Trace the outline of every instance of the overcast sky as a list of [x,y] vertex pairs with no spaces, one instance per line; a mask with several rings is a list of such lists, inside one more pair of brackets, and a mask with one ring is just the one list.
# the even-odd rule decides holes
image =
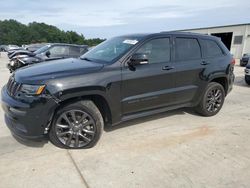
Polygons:
[[64,30],[74,30],[88,38],[96,37],[107,38],[118,35],[130,33],[145,33],[171,30],[195,28],[200,27],[224,25],[250,22],[250,0],[209,0],[205,1],[197,0],[122,0],[35,0],[0,0],[0,20],[9,19],[15,19],[26,24],[35,21],[55,25]]

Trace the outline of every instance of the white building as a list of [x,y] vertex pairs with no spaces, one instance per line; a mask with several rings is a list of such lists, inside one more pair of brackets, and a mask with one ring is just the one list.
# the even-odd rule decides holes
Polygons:
[[241,58],[243,54],[248,53],[250,53],[250,22],[246,24],[229,25],[223,26],[210,27],[204,28],[200,28],[183,30],[181,31],[189,32],[200,33],[204,34],[213,35],[221,38],[221,39],[230,51],[234,56],[236,58]]

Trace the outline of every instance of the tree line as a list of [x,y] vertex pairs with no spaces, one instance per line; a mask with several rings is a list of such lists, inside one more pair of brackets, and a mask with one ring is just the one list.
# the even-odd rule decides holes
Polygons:
[[43,23],[32,22],[27,25],[21,23],[15,20],[7,20],[1,21],[0,19],[0,45],[3,44],[14,44],[19,45],[35,43],[63,43],[78,44],[82,45],[85,44],[91,46],[95,46],[105,40],[103,39],[97,38],[91,39],[87,39],[81,34],[76,33],[78,32],[72,31],[65,31],[61,30],[55,26],[50,25]]

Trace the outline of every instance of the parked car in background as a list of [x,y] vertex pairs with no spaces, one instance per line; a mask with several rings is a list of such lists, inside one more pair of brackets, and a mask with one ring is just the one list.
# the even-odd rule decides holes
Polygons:
[[18,57],[16,56],[20,57],[31,56],[33,55],[33,51],[34,52],[46,45],[47,45],[47,43],[43,43],[41,44],[37,44],[27,45],[23,45],[22,48],[23,49],[15,50],[8,52],[8,56],[10,60],[11,59]]
[[23,47],[21,47],[13,45],[12,47],[7,46],[6,48],[8,49],[6,50],[7,52],[8,57],[12,54],[16,52],[16,51],[25,50]]
[[23,49],[23,48],[16,45],[7,45],[5,49],[7,49],[4,51],[8,51],[6,52],[10,53],[17,50]]
[[31,52],[34,52],[44,46],[48,44],[46,43],[39,43],[37,44],[32,44],[25,46],[25,49]]
[[20,49],[18,50],[12,51],[8,53],[8,56],[10,60],[11,60],[17,57],[21,57],[22,55],[22,57],[27,56],[35,54],[34,53],[24,49]]
[[250,84],[250,64],[248,64],[246,65],[245,74],[245,81],[249,86]]
[[8,46],[5,45],[0,45],[0,52],[2,52],[6,51],[6,47]]
[[[163,32],[165,33],[124,35],[107,40],[77,59],[66,59],[43,63],[16,71],[10,78],[8,84],[3,87],[1,96],[2,100],[2,106],[5,112],[5,121],[12,133],[23,138],[41,138],[48,135],[52,143],[59,147],[66,148],[89,148],[94,146],[101,136],[104,124],[113,126],[125,121],[183,107],[192,107],[200,114],[204,116],[214,116],[221,110],[225,98],[232,89],[234,80],[234,67],[235,61],[226,47],[218,38],[211,36],[187,33],[173,32]],[[50,49],[50,55],[55,52]]]
[[22,49],[23,48],[16,45],[0,45],[0,51],[6,52],[10,52],[16,50]]
[[246,66],[248,64],[250,57],[250,53],[246,53],[248,54],[243,54],[243,56],[240,60],[240,66]]
[[39,49],[33,53],[31,52],[26,53],[28,54],[20,54],[15,56],[11,59],[9,64],[7,65],[10,71],[11,72],[12,72],[21,67],[23,67],[29,65],[43,62],[53,60],[65,58],[77,58],[79,57],[88,51],[88,46],[86,45],[63,44],[60,43],[56,43],[52,44],[48,44]]

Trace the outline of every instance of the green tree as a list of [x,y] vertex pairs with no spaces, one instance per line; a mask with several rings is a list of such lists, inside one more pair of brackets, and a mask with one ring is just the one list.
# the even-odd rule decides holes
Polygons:
[[66,31],[66,32],[54,26],[43,23],[32,22],[27,25],[25,25],[15,20],[3,20],[5,21],[0,21],[0,44],[15,44],[19,45],[26,44],[46,42],[51,43],[65,43],[76,44],[93,46],[97,45],[103,41],[105,40],[99,38],[91,39],[85,39],[84,35],[82,34],[78,34],[77,32],[73,31]]

